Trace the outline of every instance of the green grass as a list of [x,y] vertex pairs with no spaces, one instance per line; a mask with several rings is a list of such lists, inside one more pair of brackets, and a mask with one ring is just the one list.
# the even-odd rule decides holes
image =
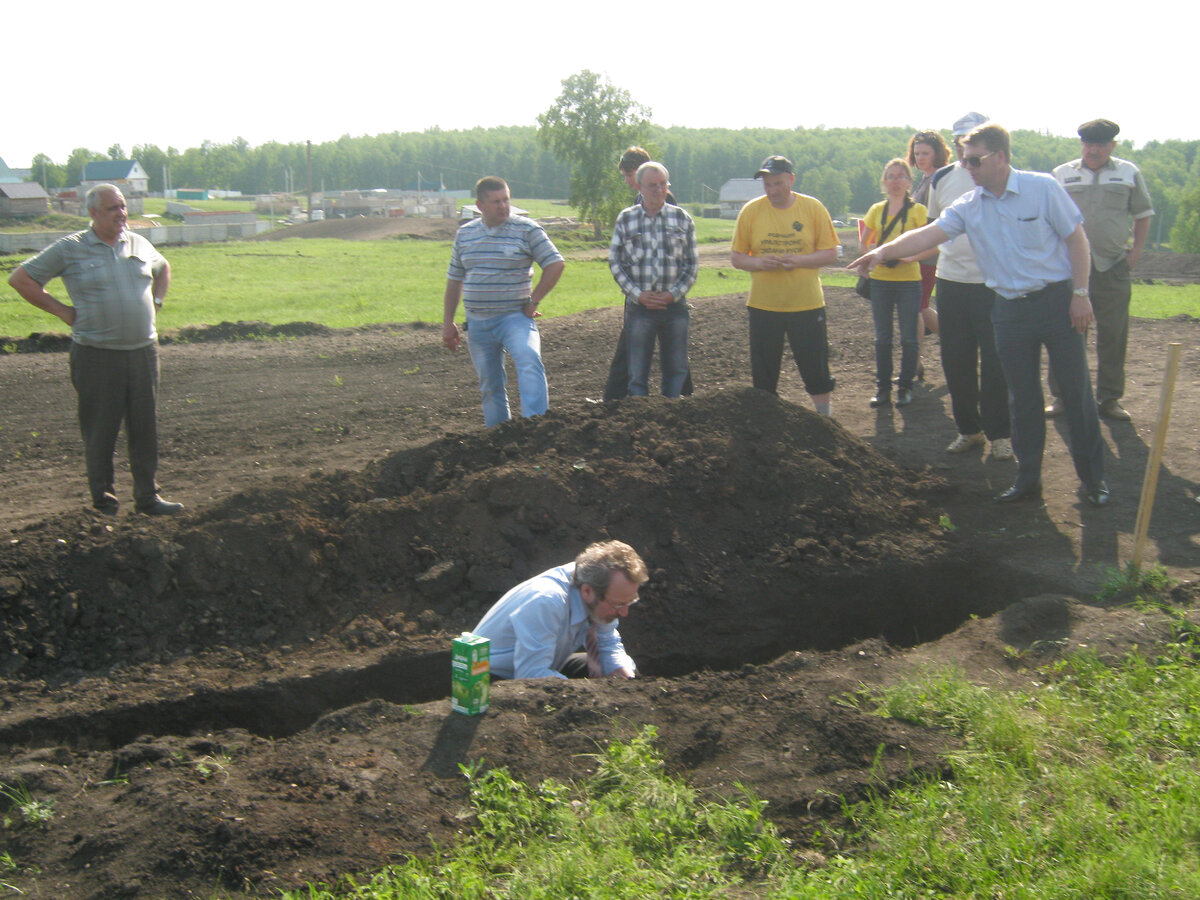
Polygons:
[[4,801],[7,809],[0,821],[4,830],[25,825],[44,827],[54,819],[53,801],[35,799],[27,787],[19,783],[12,785],[0,783],[0,801]]
[[[169,200],[165,198],[148,197],[143,199],[143,209],[145,213],[150,214],[165,215],[168,203],[177,203],[192,207],[199,210],[212,212],[221,211],[238,211],[242,212],[255,210],[255,197],[221,199],[197,200]],[[289,210],[285,205],[276,203],[276,215],[285,214]],[[302,199],[299,204],[303,206]]]
[[[260,321],[275,325],[308,320],[337,328],[389,322],[440,322],[449,243],[410,240],[361,242],[296,239],[272,242],[237,242],[166,248],[173,270],[172,288],[159,323],[163,331],[226,321]],[[550,317],[617,305],[621,302],[604,259],[570,259],[595,247],[585,242],[563,246],[569,261],[564,277],[543,307],[543,314]],[[1156,318],[1185,314],[1200,317],[1200,285],[1175,286],[1134,285],[1133,315]],[[0,336],[23,337],[33,332],[66,331],[66,327],[23,301],[6,285],[0,289]],[[691,295],[693,299],[745,291],[749,288],[749,274],[725,266],[720,270],[704,268]],[[729,220],[697,220],[698,230],[709,241],[727,240],[733,229]],[[853,286],[854,276],[834,270],[822,276],[826,286]],[[0,257],[0,272],[4,277],[29,255]],[[63,295],[61,282],[52,282],[51,292]]]
[[1138,317],[1157,319],[1185,315],[1200,318],[1200,284],[1173,285],[1161,284],[1144,284],[1134,283],[1132,290],[1131,314]]
[[462,769],[469,781],[474,823],[472,834],[453,849],[395,867],[360,880],[347,878],[342,884],[283,895],[291,900],[329,900],[346,897],[376,900],[521,897],[525,900],[559,900],[563,898],[724,898],[738,886],[759,881],[788,859],[787,847],[762,816],[764,804],[746,795],[733,802],[702,802],[694,790],[665,774],[662,761],[653,750],[654,729],[648,726],[629,742],[614,742],[597,755],[598,771],[587,783],[569,785],[549,779],[533,787],[514,780],[503,769],[487,770],[481,763]]
[[882,712],[902,719],[951,728],[966,740],[965,748],[951,758],[952,779],[931,780],[890,797],[881,796],[850,811],[858,827],[853,843],[870,851],[844,854],[820,871],[795,873],[782,883],[776,896],[790,898],[862,897],[1157,898],[1200,897],[1200,673],[1192,637],[1159,649],[1151,659],[1132,652],[1119,666],[1107,667],[1092,652],[1082,652],[1048,670],[1043,685],[1031,694],[1005,694],[972,685],[951,668],[885,692],[877,699]]
[[[172,267],[172,286],[158,324],[162,331],[226,321],[259,321],[275,324],[312,320],[334,328],[386,322],[441,322],[449,242],[297,240],[211,244],[166,248]],[[620,305],[620,296],[604,259],[571,260],[560,283],[541,309],[549,317]],[[26,303],[8,287],[0,291],[0,334],[18,338],[37,331],[67,331],[65,326]],[[704,269],[692,296],[698,298],[749,289],[749,275],[728,267],[722,279],[714,269]],[[8,272],[28,256],[0,257],[0,272]],[[62,297],[62,282],[51,282],[50,291]]]

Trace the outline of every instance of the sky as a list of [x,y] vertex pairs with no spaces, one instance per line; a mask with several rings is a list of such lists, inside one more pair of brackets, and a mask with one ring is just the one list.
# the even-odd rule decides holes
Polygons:
[[6,40],[4,78],[10,103],[0,129],[0,156],[10,167],[28,167],[39,152],[62,164],[77,146],[103,153],[116,143],[128,154],[141,143],[182,151],[204,143],[326,142],[347,135],[536,124],[536,117],[554,104],[565,78],[585,68],[602,74],[651,111],[650,120],[660,126],[793,128],[894,126],[947,128],[965,112],[976,110],[1008,127],[1073,137],[1080,122],[1101,116],[1121,125],[1120,140],[1200,139],[1191,27],[1163,0],[1105,7],[1056,0],[905,5],[879,2],[780,4],[774,18],[733,3],[701,5],[647,0],[639,6],[569,4],[536,0],[499,7],[474,0],[416,4],[310,4],[307,8],[222,0],[184,4],[173,0],[111,8],[131,21],[88,29],[100,6],[67,0],[51,6],[57,21],[30,21],[28,39]]

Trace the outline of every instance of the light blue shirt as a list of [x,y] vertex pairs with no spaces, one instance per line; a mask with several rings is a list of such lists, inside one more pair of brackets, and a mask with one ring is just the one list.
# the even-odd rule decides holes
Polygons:
[[1072,279],[1069,249],[1066,240],[1083,221],[1082,214],[1065,190],[1048,174],[1011,169],[1005,190],[999,198],[979,185],[943,210],[935,224],[951,239],[967,233],[986,285],[1002,297],[1012,299],[1038,291],[1050,284]]
[[[474,634],[491,639],[490,664],[492,673],[503,678],[565,678],[559,670],[569,656],[583,647],[590,622],[578,588],[573,585],[574,562],[547,571],[514,587],[498,600],[473,630]],[[626,654],[615,621],[597,625],[597,639],[604,675],[624,666],[635,671],[634,661]]]

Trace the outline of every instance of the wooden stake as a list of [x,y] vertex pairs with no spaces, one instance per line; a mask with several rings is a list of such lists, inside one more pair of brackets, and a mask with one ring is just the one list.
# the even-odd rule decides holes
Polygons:
[[1170,342],[1168,346],[1168,355],[1159,403],[1159,415],[1146,468],[1136,521],[1132,566],[1141,570],[1143,556],[1164,448],[1166,435],[1169,424],[1175,383],[1177,378],[1181,346],[1180,342]]

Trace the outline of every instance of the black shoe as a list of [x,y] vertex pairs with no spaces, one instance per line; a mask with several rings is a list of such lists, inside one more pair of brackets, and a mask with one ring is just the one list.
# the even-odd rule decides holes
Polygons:
[[913,394],[911,389],[901,388],[898,392],[895,405],[898,407],[908,406],[913,400]]
[[891,405],[891,390],[879,389],[870,401],[870,406],[873,408],[885,407]]
[[1108,505],[1111,499],[1111,495],[1105,481],[1102,480],[1093,488],[1085,490],[1084,496],[1087,502],[1092,506],[1101,507]]
[[110,516],[115,516],[119,508],[119,501],[112,493],[106,493],[93,502],[93,507],[102,514]]
[[139,503],[136,508],[140,512],[144,514],[153,516],[174,515],[179,514],[184,508],[182,503],[166,501],[156,496],[153,500],[147,503]]
[[1035,498],[1041,498],[1042,486],[1040,480],[1031,485],[1023,486],[1014,485],[1001,493],[993,497],[995,501],[1001,503],[1013,503]]

